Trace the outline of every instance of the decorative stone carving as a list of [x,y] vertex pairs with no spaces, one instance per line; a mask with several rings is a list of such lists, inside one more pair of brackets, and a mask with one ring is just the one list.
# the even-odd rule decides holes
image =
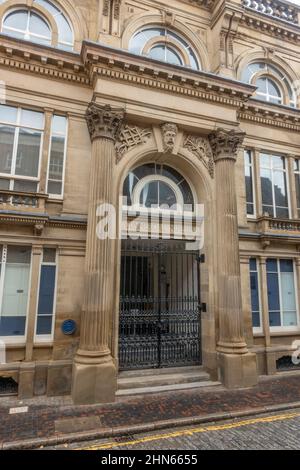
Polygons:
[[209,136],[209,140],[213,153],[214,160],[216,161],[220,159],[229,158],[236,160],[238,147],[242,144],[245,136],[245,133],[239,130],[231,129],[233,130],[226,130],[220,128],[213,132]]
[[103,16],[109,16],[109,12],[110,0],[104,0],[103,7]]
[[213,155],[208,139],[204,137],[200,137],[192,135],[185,136],[183,147],[187,149],[199,158],[203,163],[207,169],[211,177],[214,178],[214,162]]
[[143,128],[135,126],[124,125],[121,130],[119,134],[118,140],[115,145],[116,149],[116,153],[117,163],[122,158],[124,154],[130,150],[138,145],[146,143],[149,138],[151,137],[152,133],[152,128]]
[[115,20],[118,20],[120,18],[120,14],[121,4],[122,0],[114,0],[113,9],[113,16]]
[[178,132],[178,128],[176,124],[172,123],[164,123],[161,127],[162,131],[162,135],[163,141],[164,152],[172,152],[174,149],[176,139]]
[[110,139],[115,141],[118,137],[125,114],[124,109],[114,109],[109,105],[100,105],[93,102],[89,106],[86,113],[86,119],[91,138],[92,141],[98,138],[105,138]]

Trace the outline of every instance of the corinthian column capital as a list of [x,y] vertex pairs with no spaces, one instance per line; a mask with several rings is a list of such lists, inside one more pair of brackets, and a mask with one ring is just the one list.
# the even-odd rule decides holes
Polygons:
[[115,141],[117,138],[125,116],[125,112],[123,108],[118,108],[114,109],[109,105],[100,105],[94,102],[91,102],[86,112],[86,119],[90,135],[92,141],[98,138],[106,138]]
[[227,130],[220,128],[213,132],[209,135],[209,139],[213,153],[215,162],[222,159],[231,159],[236,160],[238,147],[242,144],[245,136],[245,133],[239,130]]

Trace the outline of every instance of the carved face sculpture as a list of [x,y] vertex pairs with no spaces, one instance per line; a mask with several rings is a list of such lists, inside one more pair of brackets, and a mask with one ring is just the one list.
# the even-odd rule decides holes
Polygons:
[[165,151],[172,151],[174,148],[178,129],[176,124],[167,123],[162,126],[163,136],[163,142]]

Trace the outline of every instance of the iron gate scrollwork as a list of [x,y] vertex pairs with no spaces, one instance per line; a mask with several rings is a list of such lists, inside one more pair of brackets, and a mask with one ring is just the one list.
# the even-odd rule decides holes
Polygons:
[[185,242],[172,240],[124,240],[122,244],[120,300],[120,309],[119,362],[121,370],[149,368],[157,368],[201,364],[201,332],[200,285],[199,252],[185,251]]

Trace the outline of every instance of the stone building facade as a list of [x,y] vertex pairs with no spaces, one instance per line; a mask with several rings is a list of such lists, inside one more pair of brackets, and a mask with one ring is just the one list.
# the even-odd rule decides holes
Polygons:
[[[300,338],[300,194],[299,79],[300,9],[284,0],[1,0],[0,5],[0,60],[2,103],[0,110],[0,225],[1,263],[0,290],[0,339],[5,346],[6,360],[0,367],[0,378],[15,380],[19,397],[72,394],[75,404],[113,401],[117,390],[119,369],[157,367],[201,364],[213,380],[221,380],[227,388],[256,385],[259,376],[280,373],[281,364],[288,364]],[[145,224],[152,209],[158,219],[156,243],[143,242],[131,247],[118,237],[99,237],[100,204],[112,204],[118,213],[131,215],[134,202]],[[176,222],[182,215],[179,202],[189,203],[188,224],[192,234],[196,203],[204,206],[204,242],[191,261],[179,250],[168,253],[176,237]],[[172,216],[172,240],[164,241],[158,254],[155,247],[162,238],[160,203],[177,203],[176,209],[163,209]],[[118,218],[117,233],[129,231]]]

